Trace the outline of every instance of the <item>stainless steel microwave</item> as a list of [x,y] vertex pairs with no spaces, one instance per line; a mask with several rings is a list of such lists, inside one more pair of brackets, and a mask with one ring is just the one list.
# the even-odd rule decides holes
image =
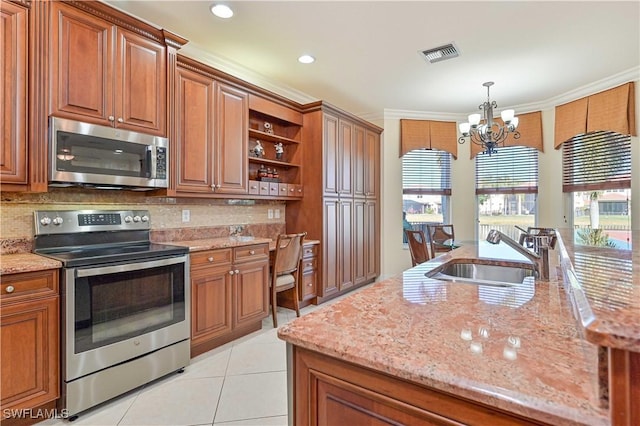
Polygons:
[[122,188],[143,190],[168,187],[168,139],[146,134],[71,120],[51,117],[50,121],[49,150],[49,186],[60,186],[79,185],[100,188]]

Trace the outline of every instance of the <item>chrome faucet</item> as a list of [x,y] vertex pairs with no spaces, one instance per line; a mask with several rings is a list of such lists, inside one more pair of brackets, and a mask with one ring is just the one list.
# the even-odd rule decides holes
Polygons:
[[537,244],[538,253],[532,251],[517,242],[500,231],[493,229],[489,231],[486,240],[492,244],[497,244],[502,241],[523,255],[535,265],[535,269],[538,279],[545,281],[549,281],[549,244]]

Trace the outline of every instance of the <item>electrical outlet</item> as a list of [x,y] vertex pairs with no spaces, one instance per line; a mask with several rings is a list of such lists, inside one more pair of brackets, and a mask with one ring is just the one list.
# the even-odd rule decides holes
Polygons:
[[190,222],[190,210],[184,209],[186,210],[182,210],[182,222],[185,223]]
[[268,219],[273,219],[274,217],[274,213],[273,209],[268,209]]
[[275,209],[275,219],[279,219],[280,217],[280,211],[279,209]]

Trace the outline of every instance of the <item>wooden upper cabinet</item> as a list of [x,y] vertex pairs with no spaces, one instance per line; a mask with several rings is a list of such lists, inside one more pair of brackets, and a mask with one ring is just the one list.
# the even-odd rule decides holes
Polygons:
[[166,48],[161,44],[119,27],[109,22],[61,2],[51,2],[50,25],[51,36],[49,49],[51,69],[50,92],[50,114],[56,116],[164,136],[166,132]]
[[248,95],[241,90],[216,80],[205,70],[194,69],[190,64],[177,67],[175,82],[174,135],[175,147],[173,165],[176,192],[182,195],[233,195],[248,194]]
[[354,126],[352,122],[346,120],[340,119],[339,122],[338,161],[339,159],[338,181],[339,185],[338,189],[338,193],[342,195],[353,195],[353,182],[352,182],[354,170],[353,171],[354,137]]
[[2,144],[0,148],[0,180],[2,184],[2,189],[22,189],[20,185],[26,186],[28,182],[27,169],[27,118],[28,114],[27,93],[27,75],[28,57],[27,53],[28,39],[28,9],[4,0],[0,4],[0,30],[2,51],[0,55],[3,64],[0,68],[2,108],[0,115],[0,127],[2,134]]
[[325,113],[323,117],[324,156],[324,191],[325,195],[338,195],[339,166],[338,162],[339,154],[338,117]]
[[116,127],[164,135],[165,131],[166,109],[166,90],[167,72],[165,47],[134,33],[117,28],[116,34],[117,46],[117,55],[115,79],[116,85],[114,94],[115,98],[115,107]]
[[377,197],[379,190],[380,153],[380,134],[366,129],[365,137],[364,154],[364,194],[367,198],[374,199]]
[[366,140],[365,136],[367,131],[362,126],[354,125],[353,130],[354,130],[353,147],[353,195],[357,197],[361,197],[365,196],[365,189],[366,151],[365,146]]
[[248,193],[248,94],[234,87],[220,83],[217,87],[216,102],[216,149],[214,153],[215,169],[215,176],[214,180],[216,193],[244,194]]
[[214,113],[215,81],[211,78],[187,69],[178,68],[176,72],[175,107],[175,122],[174,126],[176,134],[174,138],[176,148],[174,161],[175,188],[177,192],[206,193],[212,193],[213,177],[213,139],[214,131],[213,127]]

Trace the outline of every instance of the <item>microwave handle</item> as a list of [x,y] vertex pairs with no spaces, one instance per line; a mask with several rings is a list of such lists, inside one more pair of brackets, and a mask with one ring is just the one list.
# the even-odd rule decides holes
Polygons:
[[130,263],[118,265],[101,267],[77,269],[76,277],[87,277],[132,271],[148,269],[152,268],[172,265],[186,262],[186,256],[180,256],[171,258],[163,259],[152,261],[147,261],[135,263]]
[[156,147],[154,146],[147,146],[146,157],[146,163],[148,168],[146,173],[146,177],[150,179],[156,179],[157,156]]

